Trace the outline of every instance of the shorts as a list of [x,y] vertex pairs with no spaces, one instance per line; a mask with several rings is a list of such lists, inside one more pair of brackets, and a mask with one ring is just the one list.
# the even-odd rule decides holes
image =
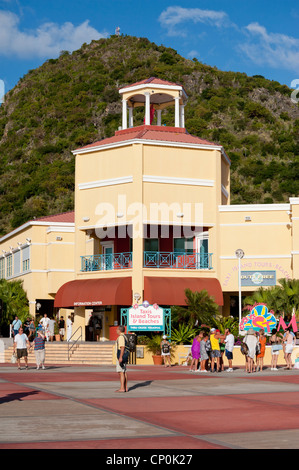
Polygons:
[[288,354],[292,353],[294,348],[292,344],[287,344],[285,348],[285,353]]
[[62,336],[66,335],[65,334],[65,329],[64,328],[60,328],[59,330],[59,334]]
[[128,365],[125,363],[121,363],[121,365],[117,359],[116,366],[116,372],[121,373],[125,373],[127,369],[126,366]]
[[28,353],[27,348],[22,349],[24,348],[20,349],[17,349],[17,359],[21,359],[23,357],[28,357]]
[[225,350],[225,355],[228,360],[232,360],[233,358],[233,353],[231,351]]
[[214,358],[220,358],[221,356],[220,350],[212,350],[211,353],[211,357]]

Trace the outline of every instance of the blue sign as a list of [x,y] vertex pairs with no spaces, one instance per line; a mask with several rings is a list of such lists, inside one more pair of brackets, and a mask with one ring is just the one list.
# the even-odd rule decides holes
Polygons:
[[241,271],[241,286],[251,286],[255,287],[270,286],[275,286],[276,284],[276,271]]

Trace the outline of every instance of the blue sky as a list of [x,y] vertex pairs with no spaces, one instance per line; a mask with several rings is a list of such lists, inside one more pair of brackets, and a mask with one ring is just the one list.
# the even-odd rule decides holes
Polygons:
[[146,37],[156,44],[174,48],[182,56],[188,58],[196,57],[200,61],[223,70],[244,72],[250,75],[259,74],[289,86],[299,77],[299,4],[293,0],[199,0],[195,1],[181,0],[153,0],[149,2],[140,0],[0,0],[0,82],[4,83],[6,92],[17,84],[18,80],[30,70],[42,65],[48,58],[56,58],[62,50],[72,51],[78,49],[84,42],[89,43],[94,39],[108,37],[115,32],[115,28],[119,25],[121,33],[139,37]]

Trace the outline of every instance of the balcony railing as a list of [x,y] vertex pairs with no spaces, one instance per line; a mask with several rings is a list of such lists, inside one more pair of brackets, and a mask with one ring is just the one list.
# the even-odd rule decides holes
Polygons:
[[85,272],[96,271],[116,270],[127,269],[132,268],[132,252],[126,252],[124,253],[103,254],[95,255],[81,256],[81,271]]
[[212,253],[190,253],[184,252],[185,253],[172,252],[156,252],[144,251],[144,267],[149,268],[157,268],[180,269],[212,269]]

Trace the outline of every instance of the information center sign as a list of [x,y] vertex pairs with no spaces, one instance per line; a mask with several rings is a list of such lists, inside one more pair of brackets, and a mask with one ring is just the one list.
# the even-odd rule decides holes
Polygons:
[[156,304],[152,305],[145,306],[141,305],[136,305],[128,309],[127,316],[128,331],[164,331],[165,327],[164,322],[164,310]]

